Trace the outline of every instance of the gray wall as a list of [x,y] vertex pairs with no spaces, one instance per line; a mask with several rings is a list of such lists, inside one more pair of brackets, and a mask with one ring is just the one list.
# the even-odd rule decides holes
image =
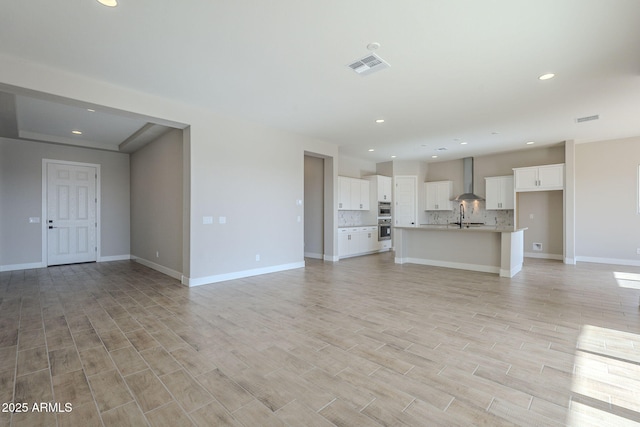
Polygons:
[[183,238],[183,148],[181,130],[172,130],[131,155],[131,255],[149,261],[182,274]]
[[324,159],[310,156],[304,156],[304,251],[306,257],[318,258],[322,259],[324,252]]
[[42,159],[48,159],[101,164],[101,234],[100,257],[128,257],[130,253],[129,235],[130,231],[129,208],[129,155],[125,154],[34,142],[0,138],[0,174],[1,178],[0,195],[0,268],[15,265],[42,263],[42,239],[41,224],[28,224],[28,217],[42,217]]
[[[524,232],[524,248],[525,256],[541,256],[547,258],[562,259],[563,251],[563,191],[544,191],[540,192],[525,192],[517,193],[517,217],[516,225],[529,228]],[[533,249],[533,243],[539,243],[543,246],[541,252]]]
[[640,137],[626,139],[580,144],[575,144],[576,208],[576,257],[578,261],[590,261],[640,265],[640,256],[635,252],[640,246],[640,217],[638,213],[639,191]]

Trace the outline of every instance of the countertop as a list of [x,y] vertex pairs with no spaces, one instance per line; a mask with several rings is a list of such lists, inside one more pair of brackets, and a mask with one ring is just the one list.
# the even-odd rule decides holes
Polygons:
[[472,231],[481,232],[516,232],[526,230],[526,227],[516,229],[512,226],[481,225],[477,225],[473,226],[460,228],[458,225],[450,224],[452,225],[444,224],[423,224],[413,227],[395,227],[393,228],[412,230],[441,231],[466,232]]

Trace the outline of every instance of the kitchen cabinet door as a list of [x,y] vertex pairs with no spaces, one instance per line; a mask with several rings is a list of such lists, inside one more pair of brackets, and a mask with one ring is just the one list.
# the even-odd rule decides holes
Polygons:
[[564,186],[564,164],[557,164],[555,165],[547,165],[534,167],[518,168],[514,169],[515,184],[515,189],[520,192],[525,191],[563,190]]
[[441,181],[437,182],[425,182],[425,199],[426,201],[425,210],[430,211],[453,211],[451,202],[452,192],[452,181]]
[[364,252],[373,252],[379,250],[379,244],[377,233],[378,227],[368,227],[364,229],[364,234],[366,241],[365,248]]
[[339,195],[338,206],[338,210],[351,210],[351,179],[346,177],[339,176],[338,179]]
[[338,210],[369,210],[370,208],[369,182],[367,180],[338,176]]
[[377,176],[377,183],[378,187],[377,192],[378,198],[378,202],[392,202],[392,178],[384,176]]
[[510,210],[514,209],[513,180],[513,176],[503,176],[499,177],[485,177],[486,185],[486,210]]
[[349,250],[350,244],[349,246],[350,238],[349,229],[342,228],[338,230],[338,257],[345,257],[349,255]]
[[370,210],[370,185],[369,181],[365,180],[356,180],[359,182],[360,190],[359,189],[360,195],[357,206],[359,206],[358,210],[363,210],[367,211]]
[[540,166],[538,169],[538,178],[541,188],[550,189],[563,189],[564,185],[564,165],[556,165]]

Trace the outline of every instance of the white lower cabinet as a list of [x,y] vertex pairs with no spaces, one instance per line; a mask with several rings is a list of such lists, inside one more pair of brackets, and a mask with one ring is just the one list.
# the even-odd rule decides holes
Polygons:
[[376,252],[382,249],[383,245],[378,239],[377,234],[378,230],[377,226],[371,226],[367,227],[359,227],[339,228],[338,233],[338,257],[345,257],[369,253]]

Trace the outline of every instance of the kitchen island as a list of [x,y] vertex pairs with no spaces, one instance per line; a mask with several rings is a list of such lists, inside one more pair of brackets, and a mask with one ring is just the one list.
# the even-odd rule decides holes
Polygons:
[[461,227],[453,225],[422,225],[414,227],[394,227],[395,262],[399,264],[411,263],[500,274],[501,277],[512,277],[522,269],[524,250],[524,244],[523,233],[526,228],[515,229],[512,227],[484,226]]

